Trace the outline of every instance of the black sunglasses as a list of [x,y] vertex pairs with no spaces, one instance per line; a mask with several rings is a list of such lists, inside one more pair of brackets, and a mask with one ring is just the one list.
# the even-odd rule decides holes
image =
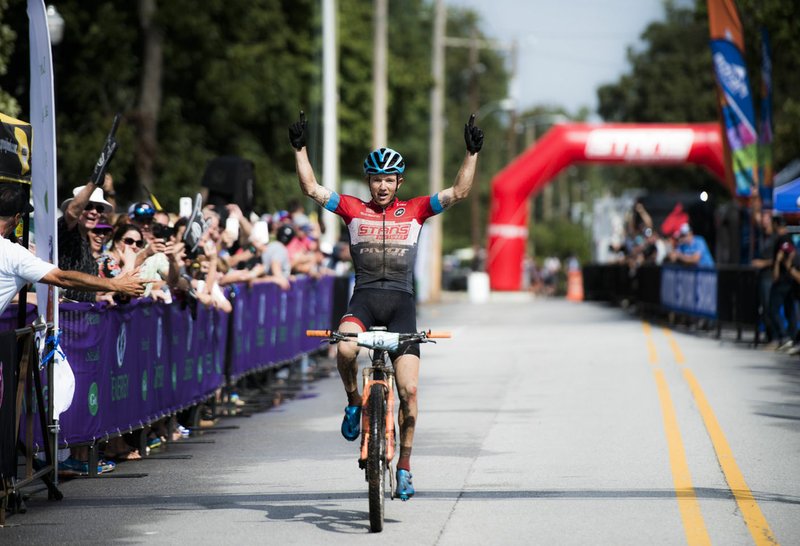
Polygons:
[[93,228],[91,231],[96,234],[104,235],[108,235],[112,232],[112,228]]
[[124,243],[128,245],[134,245],[134,244],[139,248],[143,248],[145,244],[145,241],[140,239],[138,240],[133,239],[133,238],[126,237],[122,239],[123,243]]
[[97,203],[93,203],[89,202],[86,206],[84,210],[89,211],[94,210],[99,213],[104,213],[105,209],[104,205]]

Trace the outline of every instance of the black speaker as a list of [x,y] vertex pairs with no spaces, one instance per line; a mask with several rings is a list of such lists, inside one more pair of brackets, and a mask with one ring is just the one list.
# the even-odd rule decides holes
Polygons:
[[224,206],[231,203],[237,204],[245,215],[249,215],[253,207],[253,188],[255,180],[254,165],[252,161],[235,156],[222,156],[209,161],[202,179],[202,186],[209,190],[208,197],[206,203],[214,205],[218,212],[224,213]]

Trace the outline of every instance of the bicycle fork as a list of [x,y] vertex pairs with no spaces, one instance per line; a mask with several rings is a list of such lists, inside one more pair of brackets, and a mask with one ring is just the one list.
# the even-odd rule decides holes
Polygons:
[[395,448],[394,407],[395,400],[394,389],[394,377],[392,372],[383,367],[367,367],[362,371],[363,381],[362,422],[361,449],[360,462],[367,460],[370,431],[369,420],[369,399],[371,388],[374,384],[382,385],[386,394],[386,407],[384,420],[386,445],[386,461],[387,467],[393,459]]

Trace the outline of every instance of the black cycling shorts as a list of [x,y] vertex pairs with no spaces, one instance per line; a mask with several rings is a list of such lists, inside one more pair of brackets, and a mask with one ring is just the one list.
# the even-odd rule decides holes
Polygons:
[[[346,313],[339,323],[352,322],[358,325],[365,331],[374,326],[386,326],[389,332],[406,333],[416,332],[416,303],[413,295],[404,291],[364,288],[355,291],[351,299]],[[420,356],[419,344],[415,343],[403,344],[397,352],[389,353],[392,359],[405,354]]]

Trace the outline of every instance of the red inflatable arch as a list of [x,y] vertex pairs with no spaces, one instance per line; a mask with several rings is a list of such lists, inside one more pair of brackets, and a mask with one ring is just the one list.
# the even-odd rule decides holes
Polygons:
[[529,197],[537,193],[564,168],[574,163],[596,163],[665,165],[693,163],[706,167],[724,184],[725,180],[721,134],[719,123],[699,124],[560,124],[555,126],[538,141],[495,176],[492,183],[490,222],[488,230],[488,248],[487,269],[492,290],[520,290],[521,284],[522,264],[528,237]]

